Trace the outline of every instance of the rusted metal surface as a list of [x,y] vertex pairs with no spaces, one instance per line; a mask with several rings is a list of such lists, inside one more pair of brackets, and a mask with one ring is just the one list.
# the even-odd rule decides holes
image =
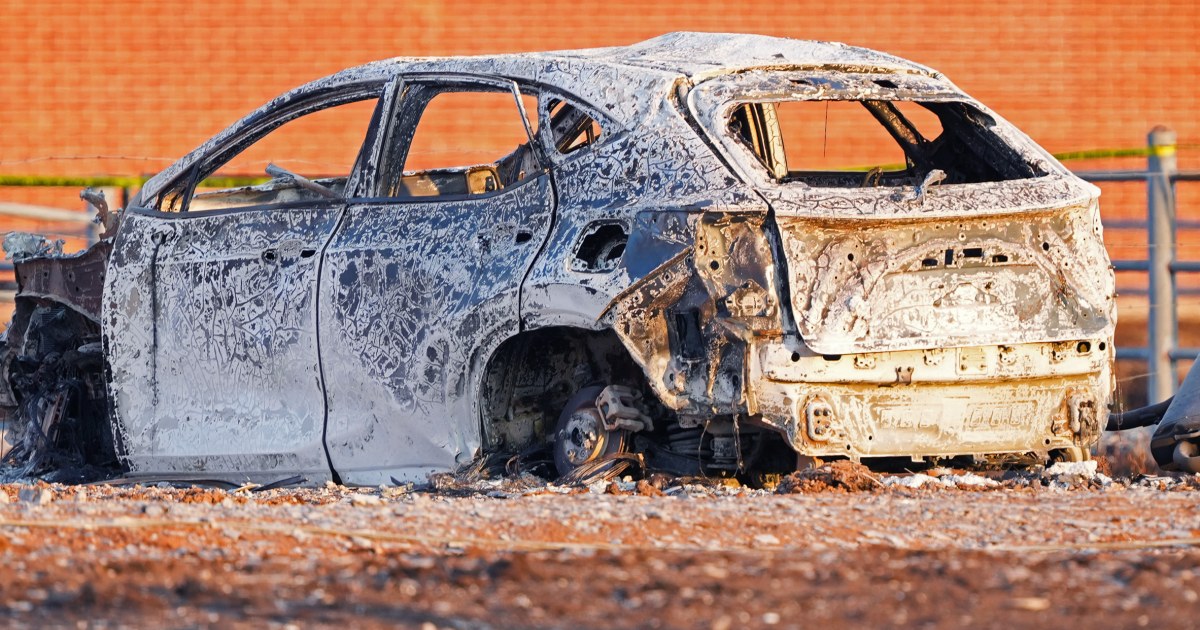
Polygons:
[[[488,454],[552,450],[560,473],[570,474],[636,450],[645,466],[678,472],[727,474],[790,470],[798,457],[998,458],[1082,457],[1097,438],[1112,392],[1113,275],[1101,239],[1096,189],[1070,174],[1029,139],[931,69],[874,51],[836,44],[736,35],[676,33],[624,48],[464,58],[393,59],[351,69],[283,94],[151,179],[121,215],[105,280],[102,316],[115,433],[130,473],[266,480],[291,475],[377,485],[460,468]],[[320,109],[372,97],[379,101],[355,168],[340,178],[312,181],[283,170],[262,186],[195,194],[195,183],[280,123]],[[446,91],[498,92],[537,98],[536,131],[523,114],[528,141],[496,163],[417,172],[401,170],[418,121],[431,98]],[[910,159],[903,171],[795,173],[788,170],[773,117],[776,105],[805,99],[861,102],[895,137]],[[916,101],[943,118],[944,140],[923,139],[891,104]],[[736,114],[761,122],[751,141],[730,128]]]
[[41,256],[21,260],[14,265],[18,287],[17,298],[52,300],[65,305],[77,311],[89,319],[98,323],[100,319],[101,299],[108,259],[112,249],[112,242],[104,241],[76,255],[47,257]]

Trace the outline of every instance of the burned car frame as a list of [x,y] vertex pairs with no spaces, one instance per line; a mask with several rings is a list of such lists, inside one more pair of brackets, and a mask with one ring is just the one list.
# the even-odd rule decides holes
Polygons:
[[[742,35],[674,33],[628,47],[464,58],[393,59],[346,70],[276,98],[150,180],[122,213],[113,238],[103,241],[103,281],[82,300],[32,280],[28,270],[51,264],[77,276],[91,259],[31,256],[19,262],[18,321],[8,336],[9,406],[36,395],[24,376],[62,357],[63,341],[48,356],[28,340],[45,337],[54,313],[66,308],[85,330],[72,337],[76,354],[103,334],[103,386],[86,398],[111,431],[116,455],[131,475],[267,480],[294,474],[366,485],[408,480],[463,467],[483,456],[549,449],[560,474],[633,452],[648,466],[692,475],[791,470],[807,458],[924,461],[957,457],[988,461],[1084,458],[1098,438],[1113,389],[1114,278],[1102,241],[1097,189],[1075,177],[1024,135],[933,70],[886,54],[839,44]],[[372,106],[348,172],[301,174],[271,164],[265,184],[212,186],[221,167],[293,119],[359,101]],[[450,93],[505,98],[525,135],[513,151],[488,161],[420,169],[412,167],[414,134],[431,103]],[[847,103],[866,113],[902,150],[903,164],[852,171],[797,168],[781,124],[791,103]],[[926,136],[904,111],[914,104],[941,129]]]

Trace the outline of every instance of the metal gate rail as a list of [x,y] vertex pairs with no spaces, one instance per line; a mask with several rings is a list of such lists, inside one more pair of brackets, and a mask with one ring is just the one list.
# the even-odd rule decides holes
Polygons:
[[[1148,276],[1148,345],[1144,347],[1117,347],[1116,358],[1146,361],[1149,380],[1147,393],[1150,402],[1162,401],[1173,395],[1176,389],[1175,362],[1195,360],[1200,353],[1200,348],[1182,348],[1178,346],[1178,320],[1176,274],[1200,272],[1200,261],[1180,261],[1176,259],[1176,231],[1180,224],[1176,211],[1176,183],[1183,181],[1200,181],[1200,172],[1180,172],[1177,167],[1176,150],[1177,135],[1173,130],[1159,125],[1148,133],[1148,162],[1146,171],[1104,171],[1076,172],[1080,177],[1091,182],[1145,182],[1147,189],[1147,258],[1139,260],[1113,260],[1114,270],[1146,272]],[[1141,227],[1123,221],[1121,227]]]

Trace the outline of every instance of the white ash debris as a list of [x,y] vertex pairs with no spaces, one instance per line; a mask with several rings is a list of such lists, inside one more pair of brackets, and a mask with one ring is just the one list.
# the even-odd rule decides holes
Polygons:
[[1098,474],[1098,462],[1094,460],[1079,462],[1058,462],[1045,469],[1043,476],[1048,477],[1056,477],[1064,475],[1078,475],[1086,478],[1090,478]]
[[380,496],[372,494],[352,494],[349,500],[352,505],[358,507],[375,507],[382,506],[384,502]]
[[922,473],[916,473],[909,475],[882,476],[879,481],[886,487],[922,488],[926,486],[962,489],[973,489],[1000,486],[998,481],[969,472],[960,474],[946,474],[935,476]]
[[601,479],[588,484],[587,487],[590,493],[595,494],[605,494],[610,484],[616,484],[619,490],[626,492],[630,492],[636,488],[636,482],[619,480],[610,481]]
[[1096,484],[1102,486],[1107,486],[1113,483],[1113,479],[1098,471],[1098,462],[1094,460],[1079,462],[1058,462],[1045,469],[1041,474],[1042,480],[1048,480],[1051,487],[1073,487],[1081,485]]
[[941,485],[939,478],[922,473],[915,473],[915,474],[904,476],[885,476],[880,479],[881,483],[887,487],[903,487],[917,489],[929,484],[937,485]]
[[945,475],[938,478],[944,484],[961,488],[982,487],[995,487],[1000,485],[999,481],[972,473],[962,473],[964,474]]

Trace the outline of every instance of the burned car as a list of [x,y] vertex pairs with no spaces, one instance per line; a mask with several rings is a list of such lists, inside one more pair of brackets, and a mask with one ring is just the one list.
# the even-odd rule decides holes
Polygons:
[[[238,122],[147,182],[98,245],[78,257],[30,255],[17,263],[20,292],[6,358],[9,406],[39,428],[70,420],[73,434],[110,433],[113,454],[131,476],[270,480],[298,474],[313,482],[390,483],[463,468],[485,456],[522,456],[542,450],[562,475],[622,457],[637,457],[646,468],[705,475],[788,471],[813,459],[1006,462],[1085,458],[1101,432],[1113,388],[1114,277],[1102,240],[1097,189],[1075,177],[1027,137],[932,69],[882,53],[840,44],[743,35],[677,32],[628,47],[460,58],[397,58],[350,69],[290,91]],[[292,166],[270,151],[274,134],[312,115],[357,106],[364,120],[340,170]],[[438,149],[421,122],[449,101],[451,115],[485,131],[503,119],[521,134],[505,151],[467,163],[423,165],[418,138]],[[840,141],[828,135],[833,110],[860,115],[857,127],[885,135],[897,158],[826,169],[793,156]],[[270,179],[248,184],[222,178],[236,157],[257,154]]]

